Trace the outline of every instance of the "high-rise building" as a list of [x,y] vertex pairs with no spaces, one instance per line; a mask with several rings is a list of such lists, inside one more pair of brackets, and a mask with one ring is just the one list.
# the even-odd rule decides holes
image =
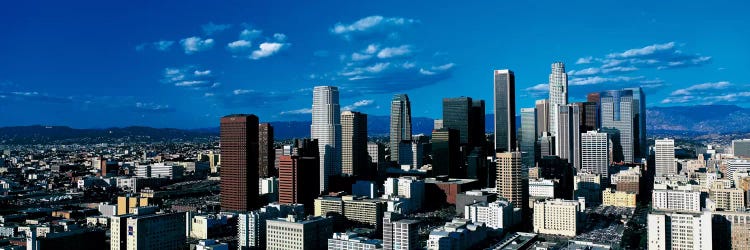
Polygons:
[[521,122],[520,149],[523,155],[522,164],[527,168],[534,167],[535,165],[536,152],[537,132],[537,128],[538,124],[536,119],[538,114],[536,108],[521,108]]
[[675,166],[675,156],[674,139],[656,139],[654,148],[655,154],[655,176],[661,176],[673,174],[677,173]]
[[462,145],[480,146],[483,141],[484,135],[484,100],[473,100],[469,97],[459,97],[455,98],[443,98],[443,118],[442,120],[444,128],[454,129],[458,131],[461,146]]
[[736,212],[718,211],[713,213],[713,220],[712,224],[713,236],[713,249],[731,249],[735,250],[746,249],[750,249],[750,219],[746,212]]
[[535,100],[535,106],[537,114],[536,120],[537,126],[537,137],[541,137],[545,132],[549,132],[549,117],[550,113],[549,108],[549,102],[547,99]]
[[543,158],[545,156],[550,156],[555,155],[556,137],[552,136],[547,132],[545,132],[538,140],[538,144],[537,146],[539,150],[539,159]]
[[556,147],[556,155],[563,159],[567,159],[576,169],[580,169],[580,111],[578,105],[559,105],[557,107],[558,113],[556,122],[557,126]]
[[509,152],[516,149],[516,130],[515,125],[516,121],[515,110],[515,79],[513,71],[505,69],[503,70],[494,70],[494,77],[494,130],[495,152]]
[[383,250],[400,250],[419,249],[418,228],[419,221],[415,220],[402,219],[400,214],[389,212],[385,212],[383,219]]
[[636,134],[634,133],[636,120],[635,113],[636,108],[632,90],[612,90],[600,93],[600,110],[601,128],[610,129],[616,131],[619,135],[619,139],[613,150],[613,161],[618,162],[622,161],[627,162],[635,162],[635,153],[634,149]]
[[173,249],[182,249],[186,239],[186,213],[169,213],[165,214],[154,214],[138,215],[134,216],[130,215],[112,217],[110,225],[111,227],[111,233],[110,250],[137,249],[162,249],[166,250]]
[[368,154],[370,161],[371,166],[370,168],[371,174],[377,173],[377,175],[383,174],[386,167],[385,156],[385,148],[382,144],[375,142],[368,142],[367,145]]
[[579,170],[583,172],[597,174],[604,176],[608,176],[608,169],[610,160],[609,149],[609,139],[608,134],[595,131],[588,131],[581,134],[581,167]]
[[648,240],[648,249],[662,250],[671,249],[713,249],[712,244],[712,216],[711,212],[668,212],[654,211],[649,213],[647,218]]
[[600,127],[598,127],[599,114],[599,110],[598,106],[596,102],[578,102],[573,104],[578,105],[580,112],[580,132],[584,133],[588,131],[596,130]]
[[238,221],[237,225],[238,237],[238,246],[240,250],[251,249],[265,249],[266,245],[266,221],[269,219],[273,219],[281,217],[285,217],[290,214],[296,215],[300,215],[304,214],[303,207],[301,204],[294,205],[274,204],[270,204],[257,210],[246,213],[242,213],[238,214]]
[[654,210],[662,210],[685,211],[692,211],[696,212],[700,211],[701,205],[701,191],[683,190],[659,189],[654,189],[652,196],[652,206]]
[[602,199],[602,180],[601,175],[589,173],[585,173],[577,173],[574,177],[574,186],[573,197],[578,198],[582,197],[586,199],[584,200],[589,203],[601,203]]
[[584,203],[578,200],[570,200],[554,199],[556,200],[536,201],[534,205],[533,224],[534,232],[537,233],[557,235],[572,237],[576,236],[579,228],[584,224],[582,216],[585,205]]
[[405,140],[408,141],[412,139],[411,112],[411,107],[409,99],[406,94],[395,94],[391,102],[390,125],[390,161],[399,162],[399,155],[400,151],[399,149],[401,142]]
[[413,141],[402,141],[398,147],[400,156],[399,159],[398,164],[402,166],[409,165],[411,169],[417,169],[423,166],[424,148],[424,143],[418,139]]
[[314,199],[320,194],[318,181],[319,167],[318,149],[317,140],[304,139],[295,141],[295,152],[291,155],[285,155],[281,156],[279,167],[279,202],[283,204],[304,204],[307,212],[312,211]]
[[504,153],[496,153],[497,163],[497,175],[496,186],[498,195],[505,198],[516,207],[522,208],[527,207],[526,202],[526,198],[527,194],[524,188],[526,182],[523,178],[521,158],[522,158],[521,152],[508,152]]
[[741,139],[739,140],[733,140],[731,145],[734,156],[744,158],[750,158],[750,139]]
[[237,211],[248,211],[256,209],[259,191],[258,190],[258,142],[259,128],[258,117],[254,115],[237,114],[222,117],[220,121],[220,144],[222,157],[221,162],[222,162],[220,174],[221,179],[220,184],[220,196],[221,208],[224,210]]
[[433,123],[433,129],[435,130],[440,129],[444,127],[444,123],[442,119],[435,119]]
[[446,128],[433,131],[431,140],[432,154],[432,172],[434,176],[446,175],[453,178],[464,178],[465,172],[461,165],[463,165],[459,142],[459,131],[454,129]]
[[347,175],[360,176],[369,175],[369,161],[367,153],[367,115],[359,112],[345,111],[341,113],[342,139],[342,173]]
[[[709,198],[716,204],[716,208],[725,211],[744,211],[746,207],[745,204],[745,193],[742,189],[738,188],[726,188],[718,186],[709,189]],[[714,183],[715,185],[719,183]]]
[[564,63],[560,62],[556,62],[551,65],[551,72],[549,76],[549,129],[552,136],[557,136],[558,122],[558,113],[559,115],[558,106],[568,105],[568,81]]
[[273,126],[269,123],[261,123],[259,126],[259,139],[258,143],[259,153],[259,177],[264,178],[274,176],[276,176],[276,169],[275,160],[274,137],[274,133]]
[[329,86],[315,86],[313,94],[311,134],[311,139],[318,139],[318,150],[320,158],[319,183],[321,192],[327,190],[329,177],[333,175],[337,175],[341,173],[341,132],[339,96],[339,91],[337,87]]
[[632,91],[633,95],[634,111],[634,120],[635,120],[633,133],[635,138],[634,139],[634,151],[635,157],[643,158],[647,158],[648,150],[647,138],[646,129],[646,99],[645,94],[639,86],[634,88],[627,88],[623,89]]
[[267,220],[267,245],[266,249],[271,250],[277,250],[298,249],[302,250],[321,249],[327,249],[328,238],[332,235],[333,231],[332,219],[328,218],[314,217],[305,219],[299,218],[293,215],[289,215],[285,218],[271,219]]

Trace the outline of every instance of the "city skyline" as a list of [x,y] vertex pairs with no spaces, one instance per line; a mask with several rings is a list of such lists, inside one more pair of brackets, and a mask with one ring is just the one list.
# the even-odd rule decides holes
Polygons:
[[[503,8],[535,9],[524,14],[488,15],[499,3],[465,3],[449,8],[402,3],[396,9],[393,2],[362,8],[354,3],[339,2],[340,8],[303,3],[292,9],[264,3],[239,3],[231,9],[195,2],[173,4],[167,3],[136,3],[126,6],[113,6],[107,3],[51,3],[44,8],[28,3],[18,3],[0,18],[7,36],[0,44],[0,53],[7,59],[0,63],[0,112],[14,118],[0,120],[0,126],[41,124],[91,128],[137,125],[186,128],[215,127],[217,117],[232,113],[256,113],[262,122],[282,120],[310,120],[312,87],[320,85],[340,86],[342,107],[374,115],[388,115],[390,98],[397,92],[410,95],[415,117],[439,118],[442,114],[440,98],[466,96],[487,101],[492,100],[489,74],[492,70],[508,68],[515,72],[517,79],[517,109],[531,107],[548,94],[549,65],[556,61],[564,62],[569,76],[569,102],[584,101],[588,92],[642,86],[649,97],[645,106],[691,105],[709,103],[729,103],[747,107],[746,81],[741,70],[748,66],[743,57],[747,51],[748,35],[734,32],[749,21],[739,11],[743,3],[721,3],[695,8],[695,2],[674,6],[666,4],[604,3],[593,5],[582,3],[511,3]],[[499,26],[512,27],[513,39],[505,39],[491,30]],[[551,19],[545,16],[561,8],[577,18]],[[312,22],[277,22],[275,17],[287,15]],[[466,41],[497,40],[497,42],[463,46]],[[450,9],[457,18],[442,20],[444,9]],[[132,15],[116,15],[121,7],[128,9]],[[539,42],[539,34],[555,38]],[[120,119],[102,119],[117,113]],[[157,14],[168,9],[174,16]],[[101,11],[87,11],[85,7],[97,8]]]

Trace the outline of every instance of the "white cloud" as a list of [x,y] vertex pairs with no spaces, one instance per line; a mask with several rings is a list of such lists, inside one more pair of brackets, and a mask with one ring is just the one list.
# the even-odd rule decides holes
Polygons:
[[169,50],[174,43],[174,41],[173,41],[161,40],[163,41],[158,41],[153,43],[155,49],[161,51],[165,51]]
[[280,115],[293,115],[306,114],[310,114],[312,113],[312,109],[308,108],[301,108],[303,109],[298,109],[294,110],[286,111],[281,112]]
[[211,22],[208,23],[201,26],[203,30],[206,35],[211,35],[228,29],[232,27],[232,25],[230,24],[214,24],[215,23]]
[[249,93],[254,92],[253,90],[241,89],[236,89],[231,92],[235,95],[240,95]]
[[731,85],[729,82],[725,81],[721,81],[719,82],[711,82],[693,85],[687,88],[675,90],[670,94],[674,96],[679,95],[691,95],[694,91],[715,90],[725,89]]
[[342,107],[342,110],[355,110],[358,108],[364,107],[371,106],[375,104],[375,101],[370,99],[366,99],[364,100],[360,100],[350,105],[349,105]]
[[220,83],[216,82],[211,70],[205,69],[201,69],[195,66],[186,66],[181,68],[165,68],[163,72],[162,81],[164,83],[170,84],[177,87],[186,87],[196,89],[202,89],[219,87]]
[[645,78],[643,76],[633,77],[623,76],[609,77],[595,76],[591,76],[593,77],[575,78],[569,81],[569,85],[573,86],[590,85],[598,84],[608,82],[628,82],[638,80]]
[[573,76],[583,76],[599,74],[602,71],[598,68],[584,68],[586,69],[578,70],[572,70],[568,72],[568,75]]
[[365,50],[365,53],[369,54],[373,54],[378,51],[379,45],[374,44],[370,44]]
[[227,49],[231,51],[232,52],[236,52],[247,51],[251,49],[252,49],[252,44],[250,41],[246,40],[236,40],[238,41],[234,41],[227,44]]
[[353,54],[352,52],[351,59],[353,61],[360,61],[367,60],[373,57],[371,56],[373,55],[366,54],[362,54],[355,52]]
[[387,33],[387,29],[393,27],[399,27],[418,22],[417,20],[398,17],[385,17],[377,15],[375,16],[369,16],[356,21],[354,23],[348,24],[337,23],[330,31],[334,34],[343,36],[349,40],[353,35],[362,34],[370,34],[380,32]]
[[664,51],[668,51],[673,50],[675,46],[675,42],[671,42],[663,44],[655,44],[635,49],[631,49],[621,53],[613,53],[606,56],[609,58],[626,58],[641,57],[650,55]]
[[412,53],[411,46],[409,45],[402,45],[398,47],[390,47],[384,48],[377,53],[377,57],[383,59],[408,55]]
[[590,57],[579,58],[576,62],[576,64],[588,64],[592,62],[593,58],[592,56],[588,56]]
[[183,47],[186,54],[192,54],[198,52],[207,50],[212,48],[214,44],[214,40],[210,38],[204,39],[197,37],[190,37],[181,40],[180,43]]
[[279,42],[283,42],[286,41],[287,37],[285,34],[281,33],[275,33],[273,36],[274,39]]
[[239,39],[251,41],[259,37],[262,33],[262,31],[261,30],[253,29],[245,29],[241,31],[239,37],[241,38]]
[[253,51],[251,55],[250,56],[251,59],[256,60],[263,58],[268,57],[277,53],[283,49],[289,46],[289,44],[287,43],[268,42],[264,42],[259,45],[259,49]]
[[541,83],[543,84],[538,84],[531,87],[529,87],[525,89],[526,91],[539,92],[548,92],[549,90],[549,84],[547,83]]

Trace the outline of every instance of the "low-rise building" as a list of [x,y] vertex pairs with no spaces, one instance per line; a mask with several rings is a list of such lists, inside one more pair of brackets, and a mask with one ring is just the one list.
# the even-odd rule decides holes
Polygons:
[[558,235],[573,237],[577,235],[579,227],[582,225],[582,213],[585,207],[584,202],[577,200],[570,200],[554,199],[556,200],[539,201],[535,202],[534,207],[533,220],[534,232],[536,233]]
[[483,223],[488,227],[494,229],[506,229],[514,225],[513,213],[514,209],[512,204],[505,200],[498,200],[490,203],[484,202],[479,202],[465,207],[464,218],[476,223]]
[[289,215],[285,218],[271,219],[267,220],[267,245],[266,249],[271,250],[277,250],[298,249],[302,250],[319,249],[327,249],[328,238],[332,235],[332,223],[330,218],[312,217],[305,219],[297,217],[293,215]]
[[602,192],[603,200],[603,206],[629,207],[636,208],[636,194],[631,192],[619,191],[612,190],[608,188]]
[[375,239],[371,239],[364,237],[359,236],[355,233],[333,233],[332,238],[328,239],[328,250],[362,250],[383,249],[382,244],[382,240]]

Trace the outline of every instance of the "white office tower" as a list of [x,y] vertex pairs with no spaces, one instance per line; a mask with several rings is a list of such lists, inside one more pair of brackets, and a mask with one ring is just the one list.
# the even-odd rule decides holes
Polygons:
[[589,131],[585,133],[581,133],[581,167],[580,171],[583,172],[598,174],[602,176],[608,176],[608,167],[610,162],[609,139],[608,135],[609,134],[595,131]]
[[655,176],[659,176],[672,175],[677,173],[675,166],[675,154],[674,139],[655,139],[655,145],[654,149],[655,153]]
[[327,190],[329,176],[336,175],[341,173],[341,130],[340,115],[339,92],[337,87],[329,86],[315,86],[313,94],[311,134],[311,138],[318,140],[319,153],[320,157],[320,192]]
[[728,160],[727,162],[726,160],[727,166],[727,178],[732,181],[737,185],[737,181],[735,177],[735,173],[747,172],[750,171],[750,161],[746,160]]
[[552,136],[557,136],[558,120],[558,107],[564,105],[568,104],[568,81],[564,63],[560,62],[556,62],[551,65],[552,70],[549,77],[549,131]]
[[299,218],[293,215],[289,215],[285,218],[271,219],[267,220],[267,250],[279,250],[298,249],[302,250],[327,249],[328,239],[332,234],[332,218],[311,217],[304,219]]
[[647,215],[648,224],[648,249],[653,250],[682,249],[707,250],[713,249],[712,240],[712,212],[667,212],[655,211]]
[[484,202],[478,202],[464,207],[464,218],[476,223],[484,223],[487,227],[495,229],[506,229],[513,225],[514,225],[513,216],[513,205],[505,200],[498,200],[490,203]]
[[385,212],[383,219],[383,250],[398,250],[419,249],[418,228],[419,221],[413,220],[402,219],[402,215],[397,213]]
[[578,228],[583,224],[582,217],[585,205],[582,200],[570,200],[554,199],[556,200],[536,201],[534,204],[533,225],[535,233],[558,235],[572,237],[576,236]]
[[561,105],[556,107],[558,110],[558,116],[555,118],[557,127],[556,146],[556,154],[562,159],[567,159],[568,163],[571,163],[576,169],[580,169],[580,142],[581,130],[580,132],[581,111],[578,105]]
[[655,188],[653,191],[652,200],[652,205],[653,209],[658,210],[690,211],[694,211],[696,212],[700,211],[701,195],[700,191],[673,189],[659,189]]
[[400,162],[399,156],[400,152],[399,148],[402,141],[408,141],[412,140],[411,111],[410,102],[408,96],[405,94],[395,94],[391,102],[390,125],[390,160],[396,162]]
[[269,219],[273,219],[281,217],[285,217],[290,214],[304,215],[304,209],[302,204],[287,205],[275,203],[276,204],[270,204],[257,210],[246,213],[242,213],[238,214],[238,222],[237,226],[238,234],[238,248],[243,249],[253,248],[260,249],[265,249],[266,245],[266,221]]

